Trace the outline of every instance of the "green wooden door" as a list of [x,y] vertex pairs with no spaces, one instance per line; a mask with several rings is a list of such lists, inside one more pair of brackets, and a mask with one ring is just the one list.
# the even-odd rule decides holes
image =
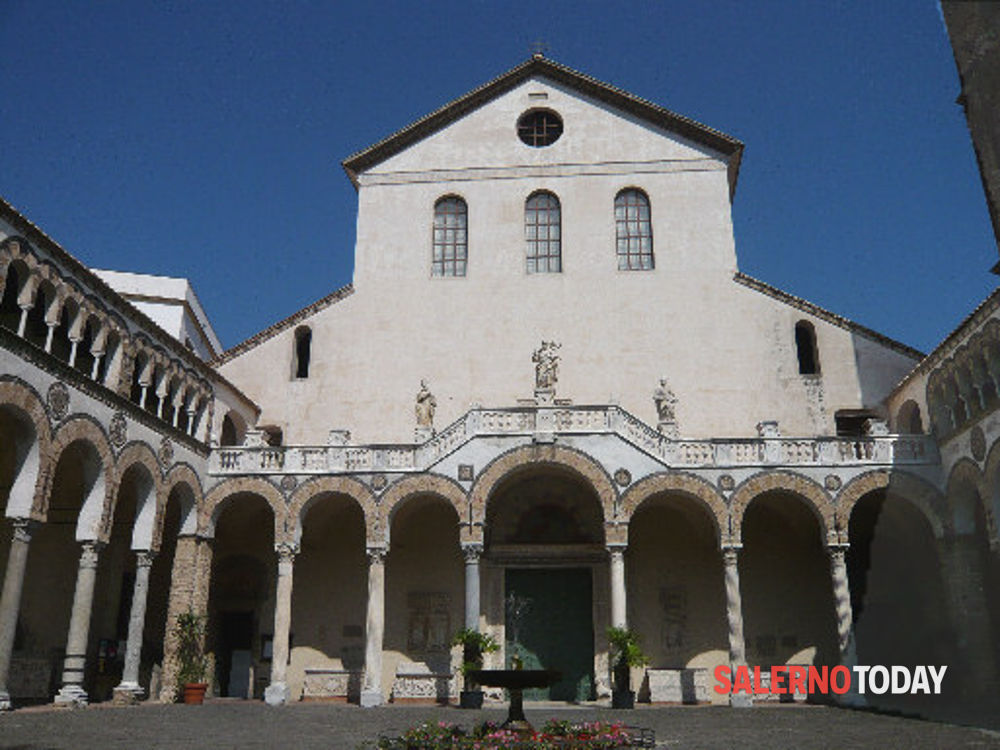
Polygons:
[[507,569],[506,574],[506,650],[508,667],[515,650],[521,656],[525,669],[554,669],[562,672],[562,680],[549,688],[526,690],[523,697],[528,700],[554,700],[577,701],[591,700],[594,696],[593,661],[594,657],[594,640],[592,610],[591,571],[587,569]]

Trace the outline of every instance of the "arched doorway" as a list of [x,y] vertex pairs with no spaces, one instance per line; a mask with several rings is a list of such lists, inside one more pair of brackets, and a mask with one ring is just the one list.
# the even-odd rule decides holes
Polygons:
[[211,580],[207,642],[215,657],[215,688],[219,696],[248,698],[261,697],[269,679],[274,617],[275,573],[277,566],[274,544],[274,520],[272,508],[263,497],[252,493],[237,493],[224,500],[215,523],[215,539]]
[[747,663],[769,670],[772,665],[837,665],[839,661],[835,610],[829,559],[817,515],[806,499],[787,491],[765,492],[751,500],[742,522],[743,549],[740,558],[740,576],[744,614]]
[[[679,494],[659,494],[644,500],[631,517],[626,565],[628,624],[641,637],[643,649],[650,659],[650,667],[675,670],[692,669],[714,669],[716,665],[729,663],[724,576],[716,525],[711,515],[700,502]],[[685,700],[696,700],[693,694]]]
[[[525,691],[526,700],[592,700],[596,694],[595,675],[605,672],[606,660],[607,593],[609,586],[602,508],[595,490],[576,473],[553,466],[527,468],[500,482],[487,502],[485,534],[486,620],[499,626],[503,635],[505,658],[509,666],[516,655],[527,668],[557,669],[562,675],[562,680],[549,688]],[[598,656],[604,658],[599,666],[594,664]]]

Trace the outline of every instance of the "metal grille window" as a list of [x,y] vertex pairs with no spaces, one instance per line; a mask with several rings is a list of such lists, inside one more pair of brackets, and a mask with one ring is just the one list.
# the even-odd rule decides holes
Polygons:
[[526,269],[528,273],[561,272],[561,213],[560,204],[556,195],[546,192],[535,192],[526,200],[525,211]]
[[654,268],[653,247],[649,201],[645,193],[637,189],[627,189],[620,191],[615,200],[616,241],[618,264],[618,270],[650,270]]
[[434,206],[432,276],[465,276],[467,263],[467,205],[462,198],[455,196],[448,196],[438,200]]

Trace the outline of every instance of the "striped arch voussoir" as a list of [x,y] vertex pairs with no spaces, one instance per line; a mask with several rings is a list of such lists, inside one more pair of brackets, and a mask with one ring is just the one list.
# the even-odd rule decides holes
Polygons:
[[634,484],[624,493],[621,503],[621,515],[625,523],[629,523],[637,510],[648,500],[656,496],[666,494],[677,494],[693,499],[701,505],[713,519],[716,531],[716,542],[724,546],[731,542],[729,528],[729,510],[723,496],[708,481],[687,473],[662,473],[647,477]]
[[786,471],[768,471],[754,475],[736,488],[730,502],[733,541],[739,544],[742,540],[742,523],[748,506],[756,498],[766,493],[775,492],[784,492],[795,496],[804,501],[813,512],[819,525],[823,544],[838,543],[834,505],[827,492],[816,482],[802,475]]
[[226,480],[210,490],[200,508],[198,523],[198,534],[204,537],[214,537],[216,520],[223,506],[234,496],[240,494],[254,494],[263,498],[271,508],[274,516],[274,539],[276,545],[288,542],[286,505],[280,491],[271,483],[263,479],[255,477],[238,477]]
[[394,483],[383,493],[379,508],[379,530],[382,534],[379,543],[389,544],[391,533],[392,520],[397,510],[411,498],[422,495],[431,495],[443,498],[453,507],[459,519],[462,542],[482,542],[481,526],[479,533],[474,535],[470,527],[469,502],[464,490],[457,482],[445,476],[434,474],[425,474],[404,478]]
[[370,489],[360,481],[349,477],[331,476],[321,476],[306,481],[296,489],[291,498],[288,508],[288,523],[291,536],[297,541],[301,536],[304,517],[315,500],[324,495],[340,495],[349,497],[357,503],[364,516],[367,540],[370,545],[378,522],[378,512],[374,496]]

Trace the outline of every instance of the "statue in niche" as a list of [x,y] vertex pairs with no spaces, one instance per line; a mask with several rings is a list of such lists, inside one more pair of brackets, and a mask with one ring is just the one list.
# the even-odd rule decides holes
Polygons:
[[659,423],[672,423],[676,421],[675,412],[675,407],[677,400],[674,394],[668,385],[666,377],[660,377],[659,386],[653,391],[653,398],[657,413]]
[[536,390],[553,390],[558,379],[559,356],[557,351],[562,345],[555,342],[548,342],[542,341],[540,348],[533,353],[532,360],[535,364]]
[[428,388],[426,380],[421,380],[420,389],[416,397],[415,412],[416,420],[418,428],[433,429],[433,421],[437,403],[435,398]]

